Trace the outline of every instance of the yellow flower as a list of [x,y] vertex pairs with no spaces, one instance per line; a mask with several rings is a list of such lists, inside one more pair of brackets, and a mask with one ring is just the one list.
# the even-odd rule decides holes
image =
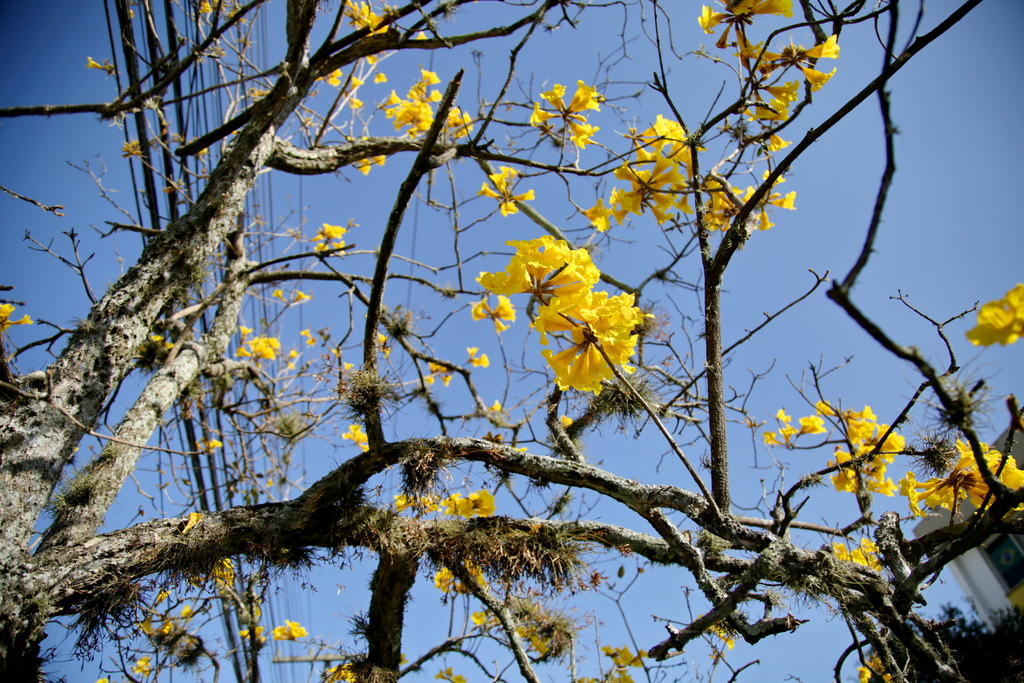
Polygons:
[[394,496],[396,511],[401,512],[411,507],[426,512],[430,512],[439,511],[439,506],[434,496],[408,496],[405,494],[398,494]]
[[446,130],[456,139],[466,137],[471,133],[474,127],[472,123],[472,117],[468,112],[462,111],[459,107],[454,107],[449,111],[446,123]]
[[246,628],[240,630],[239,633],[240,638],[245,639],[250,639],[262,643],[266,641],[266,638],[262,634],[265,628],[261,626],[257,626],[253,632],[250,632],[250,629]]
[[769,14],[792,17],[792,0],[735,0],[728,3],[724,12],[715,12],[710,6],[702,6],[702,14],[698,21],[705,33],[713,33],[716,26],[721,23],[727,26],[716,42],[716,47],[721,49],[728,45],[728,37],[731,28],[735,27],[738,34],[742,33],[747,25],[753,24],[753,16]]
[[[323,223],[321,228],[312,240],[318,244],[314,247],[315,251],[321,251],[329,249],[341,248],[345,246],[345,241],[340,238],[347,233],[348,229],[344,227]],[[350,226],[353,225],[350,221]]]
[[582,212],[590,220],[592,225],[600,232],[604,232],[611,228],[609,218],[614,217],[614,212],[609,208],[605,206],[603,198],[599,198],[597,204],[591,208]]
[[1024,284],[1018,283],[1013,289],[1009,290],[1003,298],[984,304],[978,312],[976,327],[967,332],[967,338],[975,345],[989,346],[997,343],[1001,345],[1014,344],[1024,333]]
[[449,386],[452,377],[450,369],[445,366],[429,362],[428,364],[431,374],[424,378],[427,384],[433,384],[436,376],[440,376],[445,386]]
[[342,74],[340,68],[335,70],[329,74],[318,79],[326,82],[330,85],[336,87],[340,85]]
[[566,415],[562,415],[559,419],[561,424],[563,428],[567,428],[573,424],[574,420]]
[[374,84],[387,83],[387,75],[382,72],[377,72],[374,77]]
[[386,155],[378,155],[362,159],[361,159],[353,163],[353,166],[364,175],[368,175],[373,165],[383,166],[386,161]]
[[823,58],[838,59],[840,50],[837,41],[837,35],[831,35],[826,42],[809,49],[791,43],[779,53],[765,52],[759,68],[764,74],[768,74],[778,69],[787,69],[793,66],[797,67],[811,85],[811,91],[817,91],[835,74],[835,69],[826,74],[811,67],[811,60]]
[[295,640],[307,636],[308,631],[297,622],[286,620],[284,626],[275,627],[273,630],[273,640]]
[[612,363],[631,373],[635,368],[625,365],[634,352],[637,338],[634,332],[647,316],[633,304],[634,294],[625,294],[609,297],[606,292],[590,292],[564,301],[558,296],[550,303],[539,308],[535,327],[541,335],[541,344],[547,344],[547,333],[569,332],[573,345],[558,353],[546,348],[542,353],[555,372],[556,383],[563,391],[571,387],[581,391],[591,391],[600,394],[602,381],[613,377],[614,373],[598,348],[598,344]]
[[278,288],[273,291],[272,296],[274,298],[276,298],[285,303],[288,301],[286,300],[281,289]]
[[616,667],[623,669],[630,667],[634,667],[638,668],[643,667],[642,658],[647,656],[646,652],[638,649],[638,653],[634,656],[628,647],[614,648],[610,646],[604,646],[601,651],[611,658]]
[[467,347],[467,351],[469,355],[469,361],[473,366],[478,367],[485,368],[489,367],[489,359],[486,353],[478,355],[478,347]]
[[98,64],[90,55],[87,59],[86,68],[101,70],[109,75],[114,73],[116,69],[106,58],[103,64]]
[[509,295],[517,293],[530,293],[545,303],[551,296],[570,297],[586,291],[600,279],[600,272],[593,264],[587,251],[583,249],[571,249],[565,241],[546,235],[535,240],[505,242],[517,250],[504,272],[481,273],[477,281],[490,292],[501,295]]
[[219,587],[224,587],[232,585],[235,579],[235,574],[232,560],[229,558],[223,558],[215,564],[210,575]]
[[500,401],[496,400],[489,409],[490,411],[494,412],[498,412],[502,410],[502,405]]
[[[900,492],[907,496],[912,511],[916,514],[920,514],[920,503],[921,498],[930,508],[942,507],[956,514],[961,500],[969,498],[975,507],[980,507],[989,491],[970,446],[957,439],[955,446],[960,456],[956,465],[943,477],[936,477],[920,483],[916,481],[913,472],[909,472],[900,483]],[[1010,489],[1017,489],[1024,485],[1024,471],[1019,470],[1014,457],[1008,457],[999,470],[1003,457],[999,451],[989,449],[988,444],[982,443],[982,454],[986,465],[993,474],[998,470],[999,474],[998,479]]]
[[126,158],[134,156],[142,158],[141,142],[137,140],[132,140],[125,143],[122,147],[122,157]]
[[303,302],[312,298],[311,296],[306,294],[299,290],[296,290],[295,293],[293,303],[299,303]]
[[881,572],[881,565],[878,559],[878,548],[874,541],[866,537],[861,539],[860,547],[852,549],[852,552],[847,549],[844,543],[837,542],[832,544],[834,553],[840,560],[852,562],[874,569]]
[[347,432],[342,435],[342,439],[347,439],[352,441],[361,448],[364,452],[369,450],[367,435],[362,430],[361,425],[356,424],[352,424],[349,428]]
[[308,328],[301,331],[300,334],[301,336],[305,337],[305,343],[308,345],[315,345],[316,341],[309,329]]
[[533,126],[549,129],[547,122],[553,118],[560,118],[568,132],[573,144],[581,148],[592,142],[590,138],[600,129],[587,123],[586,117],[582,112],[600,109],[599,102],[604,100],[593,87],[586,85],[581,79],[577,84],[577,89],[572,99],[568,105],[564,103],[565,87],[557,83],[550,91],[542,93],[541,97],[556,111],[552,112],[542,110],[540,102],[534,102],[534,109],[529,122]]
[[472,318],[477,321],[485,319],[491,319],[497,332],[502,332],[511,326],[502,321],[514,322],[516,318],[516,314],[515,309],[508,297],[503,295],[499,295],[498,300],[498,305],[492,309],[486,297],[472,306],[471,309]]
[[438,673],[434,678],[447,681],[451,683],[466,683],[466,679],[464,676],[453,674],[451,666]]
[[152,657],[144,656],[137,660],[136,664],[132,668],[133,672],[141,675],[146,676],[152,673],[152,667],[150,663]]
[[800,418],[800,427],[799,434],[815,434],[826,433],[827,431],[824,425],[824,420],[818,416],[811,416]]
[[336,665],[325,670],[323,680],[327,683],[334,683],[349,682],[353,683],[357,680],[355,672],[352,664],[347,663],[340,665]]
[[373,33],[379,33],[385,31],[387,27],[377,28],[385,19],[373,12],[369,3],[363,2],[356,4],[350,0],[346,0],[343,11],[344,16],[348,17],[350,21],[350,25],[360,29],[365,28],[371,29]]
[[[462,595],[471,592],[462,582],[455,578],[453,573],[445,567],[435,574],[435,587],[447,594],[454,592]],[[471,562],[466,562],[466,568],[472,577],[478,582],[486,587],[487,583],[480,567]]]
[[515,202],[531,200],[535,198],[533,189],[517,195],[513,194],[512,185],[518,173],[515,169],[507,166],[500,166],[500,173],[488,174],[493,187],[487,183],[483,183],[478,195],[484,195],[498,200],[501,214],[505,216],[519,212]]
[[484,488],[468,495],[468,498],[463,498],[461,493],[455,493],[440,501],[440,505],[444,507],[446,515],[461,516],[468,519],[474,516],[487,517],[494,515],[495,507],[493,495]]
[[275,337],[255,337],[244,341],[250,348],[240,348],[235,354],[241,357],[249,357],[256,358],[258,361],[263,359],[272,360],[276,359],[276,353],[280,348],[280,343]]
[[381,106],[385,111],[386,116],[394,120],[394,126],[396,130],[400,130],[404,127],[408,127],[407,134],[412,137],[422,134],[429,129],[433,121],[433,108],[430,104],[441,100],[441,93],[436,90],[428,90],[430,86],[441,82],[436,74],[421,68],[421,79],[414,84],[407,93],[407,99],[403,100],[393,91],[390,96]]
[[199,444],[200,448],[205,451],[210,452],[215,448],[219,448],[223,446],[223,444],[220,440],[216,439],[200,439]]
[[630,182],[632,186],[629,190],[614,189],[610,200],[616,220],[620,223],[627,213],[641,215],[649,208],[659,225],[672,218],[676,208],[685,213],[692,213],[685,192],[687,188],[687,180],[680,172],[680,162],[686,160],[667,157],[659,152],[651,152],[639,148],[636,152],[636,161],[628,163],[618,168],[614,173],[616,178]]
[[6,332],[8,328],[14,325],[24,325],[33,324],[33,322],[27,314],[22,316],[19,320],[11,320],[10,318],[16,307],[10,304],[0,304],[0,333]]

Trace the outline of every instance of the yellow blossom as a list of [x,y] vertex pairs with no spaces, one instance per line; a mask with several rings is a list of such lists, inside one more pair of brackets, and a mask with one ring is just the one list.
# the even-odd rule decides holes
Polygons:
[[428,364],[431,374],[425,377],[424,379],[426,383],[432,385],[434,382],[436,377],[441,377],[444,385],[449,386],[452,376],[451,371],[448,367],[430,362]]
[[533,240],[505,242],[517,250],[504,272],[481,273],[477,281],[490,292],[501,295],[520,293],[532,294],[542,301],[547,301],[551,296],[570,297],[588,290],[600,278],[600,274],[585,249],[571,249],[565,241],[546,235]]
[[720,49],[724,48],[729,44],[728,39],[731,28],[735,28],[738,34],[742,33],[747,25],[752,25],[754,15],[779,15],[787,17],[792,17],[792,0],[731,0],[724,8],[725,12],[715,12],[710,6],[702,6],[702,13],[698,21],[702,29],[709,34],[714,32],[714,28],[721,23],[727,26],[716,42],[716,46]]
[[[435,587],[447,594],[454,592],[462,595],[471,592],[460,580],[456,579],[453,573],[448,568],[443,568],[435,574]],[[472,562],[466,562],[466,569],[475,580],[480,584],[486,586],[487,584],[481,568]]]
[[336,665],[325,670],[323,680],[327,683],[353,683],[357,680],[355,672],[352,664],[346,663],[347,664]]
[[472,306],[471,309],[472,318],[477,321],[487,319],[493,320],[496,331],[500,333],[511,326],[502,321],[514,322],[516,318],[516,311],[508,296],[498,295],[498,305],[492,309],[486,297]]
[[368,158],[361,159],[353,163],[353,166],[364,175],[368,175],[373,165],[382,166],[386,163],[386,155],[376,155]]
[[840,50],[837,41],[837,35],[831,35],[826,42],[809,49],[791,43],[779,53],[764,52],[759,69],[764,73],[768,74],[778,69],[787,69],[794,66],[800,70],[810,85],[812,91],[817,91],[834,75],[835,69],[826,74],[811,67],[812,61],[822,58],[838,59]]
[[486,353],[481,354],[478,356],[477,354],[479,350],[477,347],[467,347],[467,351],[469,355],[469,361],[473,366],[478,367],[485,368],[489,367],[489,359]]
[[541,344],[547,344],[547,334],[555,332],[569,332],[573,345],[558,353],[545,349],[543,354],[555,372],[557,385],[564,391],[571,387],[581,391],[591,391],[600,394],[602,381],[613,377],[614,373],[602,355],[601,349],[613,365],[621,366],[624,371],[632,373],[635,369],[626,364],[634,352],[637,337],[634,332],[647,316],[633,304],[634,294],[625,294],[609,297],[606,292],[589,292],[562,302],[557,298],[547,305],[539,307],[535,327],[541,335]]
[[273,640],[295,640],[307,636],[308,631],[297,622],[286,620],[284,626],[278,626],[273,629]]
[[128,158],[133,156],[142,158],[142,150],[140,141],[136,140],[132,140],[125,143],[122,147],[122,157]]
[[262,635],[265,627],[257,626],[252,633],[248,628],[241,629],[239,632],[239,637],[243,639],[250,639],[262,643],[266,641],[266,637]]
[[874,569],[881,572],[881,565],[878,559],[878,548],[874,541],[866,537],[861,539],[859,548],[854,547],[852,551],[847,550],[845,543],[837,542],[832,544],[834,554],[841,560],[852,562]]
[[407,99],[401,99],[393,90],[390,96],[381,106],[385,111],[386,116],[394,120],[394,129],[399,130],[408,127],[407,134],[412,138],[427,131],[432,124],[434,115],[432,103],[441,100],[441,93],[436,90],[429,90],[430,86],[437,84],[440,80],[435,73],[421,69],[421,79],[414,84],[407,93]]
[[309,329],[308,328],[301,331],[300,334],[301,336],[305,337],[305,343],[308,345],[315,345],[316,341]]
[[133,666],[132,671],[143,676],[146,676],[152,673],[151,657],[145,656],[137,660],[136,664]]
[[640,148],[636,152],[636,160],[620,167],[614,172],[615,178],[632,183],[629,190],[615,189],[609,201],[614,206],[613,214],[620,224],[626,214],[642,215],[649,208],[658,223],[662,224],[674,216],[674,210],[678,209],[684,213],[692,213],[686,194],[687,180],[680,172],[680,160],[667,157],[659,152],[650,152]]
[[434,678],[447,681],[451,683],[466,683],[467,679],[463,676],[457,674],[453,674],[451,666],[440,672]]
[[488,517],[494,515],[495,507],[493,494],[485,489],[481,489],[464,498],[461,493],[455,493],[440,501],[440,505],[444,507],[445,514],[456,516],[461,516],[467,519],[477,516],[482,517]]
[[[312,240],[318,244],[314,247],[315,251],[322,251],[330,249],[337,249],[345,246],[345,241],[341,238],[347,233],[348,229],[344,227],[323,223],[321,228]],[[350,221],[350,226],[353,225]]]
[[254,358],[258,361],[264,359],[273,361],[276,357],[276,353],[280,348],[280,343],[275,337],[255,337],[244,342],[249,348],[240,348],[235,354],[241,357],[249,357]]
[[498,200],[501,214],[505,216],[519,212],[516,202],[531,200],[535,198],[533,189],[517,195],[513,193],[512,185],[518,173],[515,169],[507,166],[500,166],[500,173],[489,174],[491,185],[483,183],[478,195],[484,195]]
[[6,332],[8,328],[14,325],[23,325],[34,324],[29,315],[23,315],[19,320],[11,320],[11,314],[15,311],[15,306],[10,304],[0,304],[0,333]]
[[1024,333],[1024,283],[1018,283],[1015,287],[1008,291],[1003,298],[984,304],[978,312],[976,327],[967,332],[967,338],[975,345],[989,346],[993,344],[1007,345],[1015,343]]
[[377,72],[374,77],[374,84],[386,83],[388,79],[386,75],[382,72]]
[[101,70],[109,75],[114,73],[116,69],[114,65],[109,62],[110,61],[105,58],[103,64],[98,64],[90,55],[87,59],[86,68]]
[[340,85],[342,74],[340,68],[318,79],[326,82],[330,85],[336,87]]
[[[920,514],[920,500],[932,508],[942,507],[949,510],[955,515],[959,508],[960,501],[968,498],[975,507],[980,507],[989,491],[972,450],[968,445],[957,439],[955,447],[960,457],[956,465],[942,477],[935,477],[924,482],[917,482],[913,472],[909,472],[900,483],[900,492],[907,496],[912,512]],[[1024,485],[1024,472],[1018,468],[1014,457],[1006,457],[1004,463],[1002,453],[988,448],[988,444],[981,443],[982,455],[988,469],[994,474],[999,471],[997,479],[1010,489],[1017,489]]]
[[600,128],[589,124],[583,112],[600,109],[599,103],[603,99],[594,88],[579,80],[577,84],[577,89],[569,104],[564,103],[565,86],[557,84],[549,91],[540,95],[555,111],[551,112],[543,110],[539,102],[534,102],[534,109],[529,122],[533,126],[548,128],[547,122],[553,118],[561,119],[564,127],[563,136],[566,129],[573,144],[581,148],[592,142],[590,139]]
[[361,448],[364,452],[369,450],[368,439],[367,435],[362,430],[361,425],[355,424],[351,424],[347,432],[342,435],[342,439],[347,439],[352,441]]

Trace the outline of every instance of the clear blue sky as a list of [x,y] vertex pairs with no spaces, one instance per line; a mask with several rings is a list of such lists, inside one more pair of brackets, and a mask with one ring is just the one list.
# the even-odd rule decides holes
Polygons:
[[[987,0],[956,28],[914,60],[891,81],[898,172],[877,250],[853,298],[901,343],[917,344],[933,355],[941,350],[929,328],[892,297],[902,291],[917,308],[941,319],[1000,295],[1024,277],[1024,246],[1014,188],[1023,147],[1019,136],[1024,49],[1017,33],[1024,22],[1024,6],[1014,0]],[[98,196],[94,180],[68,164],[108,171],[103,184],[123,200],[131,190],[119,152],[125,137],[118,126],[87,114],[61,118],[0,119],[0,184],[48,204],[64,204],[65,217],[57,218],[7,196],[0,196],[0,283],[17,287],[8,297],[26,302],[24,312],[65,326],[84,316],[88,302],[72,272],[22,242],[24,232],[67,253],[62,230],[81,233],[93,286],[100,291],[132,263],[141,244],[129,233],[101,241],[93,229],[123,218]],[[845,275],[862,243],[882,164],[878,109],[873,98],[811,149],[790,175],[785,189],[797,190],[797,212],[775,214],[776,228],[757,235],[737,258],[726,286],[727,338],[735,338],[808,286],[807,269]],[[871,404],[881,417],[894,414],[918,383],[910,369],[884,353],[820,294],[735,357],[730,368],[737,385],[747,381],[746,369],[775,368],[756,393],[756,404],[766,420],[782,405],[794,413],[804,410],[787,377],[797,382],[810,361],[830,366],[852,356],[852,365],[835,380],[834,391],[851,405]],[[52,2],[46,19],[25,3],[0,4],[0,105],[102,101],[111,96],[112,84],[101,72],[82,68],[88,55],[101,62],[109,53],[101,3]],[[837,655],[848,640],[845,625],[819,612],[795,613],[813,619],[796,633],[755,649],[739,644],[729,658],[736,666],[758,657],[762,665],[739,680],[783,680],[788,673],[808,681],[828,680]],[[350,180],[274,178],[274,215],[300,208],[309,225],[343,221],[370,191],[373,207],[360,207],[359,223],[368,227],[390,207],[393,189],[353,175]],[[619,26],[607,10],[581,22],[580,30],[538,35],[521,57],[519,77],[535,72],[531,96],[553,84],[594,79],[594,39]],[[335,618],[363,608],[365,573],[313,571],[317,594],[291,584],[271,606],[272,627],[287,618],[302,622],[313,633],[345,638],[348,626]],[[975,350],[962,336],[968,325],[961,322],[948,332],[970,379],[986,378],[994,401],[1014,391],[1024,395],[1023,346]],[[835,77],[818,95],[818,105],[803,118],[812,126],[871,78],[880,60],[870,32],[849,31]],[[628,593],[636,619],[630,624],[641,647],[655,644],[664,634],[646,615],[684,617],[680,586],[689,583],[681,573]],[[672,66],[670,82],[686,116],[696,122],[710,105],[724,76],[688,62]],[[638,223],[613,235],[626,241],[605,245],[604,267],[617,274],[647,267],[654,226]],[[411,606],[407,650],[412,653],[427,646],[446,618],[433,589],[425,589]],[[611,433],[589,443],[590,455],[618,471],[656,478],[650,463],[618,463],[638,452],[636,445]],[[422,224],[414,214],[400,249],[411,257],[429,257],[434,215],[423,213]],[[534,237],[540,233],[526,218],[493,219],[496,242]],[[753,497],[773,471],[755,470],[752,462],[735,461],[738,491]],[[582,603],[605,614],[607,644],[627,643],[611,604],[584,596]],[[710,39],[696,25],[697,3],[692,18],[674,24],[674,39],[684,50]],[[653,64],[643,45],[635,44],[626,68],[637,81],[648,78]],[[537,183],[538,208],[561,220],[568,210],[551,199],[561,189]],[[59,671],[71,680],[94,680],[90,664],[80,671],[64,642]],[[440,52],[422,59],[446,81],[462,63]],[[483,68],[501,71],[510,43],[486,48]],[[330,463],[345,455],[342,447],[311,445],[305,455]],[[833,519],[834,506],[851,504],[826,494],[808,519]],[[633,115],[642,125],[664,110],[651,93]],[[470,196],[483,180],[468,163],[459,168],[465,196]],[[469,68],[463,99],[494,90]],[[304,672],[268,665],[268,680],[305,680]],[[329,324],[329,308],[309,308],[302,326]],[[38,326],[11,330],[13,342],[21,345],[44,331]],[[428,424],[415,414],[400,415],[404,436]],[[955,598],[959,592],[946,585],[928,597],[933,606]],[[930,3],[925,31],[952,3]],[[791,461],[790,482],[807,466],[796,456],[776,454]],[[22,371],[35,370],[45,359],[38,354],[23,361]],[[389,66],[393,86],[401,92],[406,76]],[[404,174],[405,160],[373,174]],[[696,647],[686,657],[702,667],[705,651]],[[601,570],[612,576],[620,563],[614,559]],[[1002,426],[999,419],[988,436],[994,440]],[[130,499],[120,508],[130,514],[136,505]],[[566,227],[584,228],[577,216]],[[662,448],[645,436],[654,453]]]

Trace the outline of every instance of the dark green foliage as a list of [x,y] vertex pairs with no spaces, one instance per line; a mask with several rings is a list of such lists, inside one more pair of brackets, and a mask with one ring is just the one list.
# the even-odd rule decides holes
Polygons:
[[[1018,610],[1007,610],[1000,613],[993,627],[973,616],[969,617],[956,607],[947,604],[943,609],[942,619],[956,620],[954,624],[942,636],[953,653],[959,672],[970,681],[983,681],[987,683],[1016,683],[1024,681],[1024,616]],[[939,680],[934,674],[916,671],[913,676],[921,683],[929,683]]]

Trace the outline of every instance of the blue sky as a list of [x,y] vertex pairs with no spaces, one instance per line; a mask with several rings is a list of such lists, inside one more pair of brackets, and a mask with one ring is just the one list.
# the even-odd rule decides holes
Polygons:
[[[891,81],[898,171],[876,252],[853,298],[901,343],[918,344],[930,355],[942,352],[930,327],[894,298],[900,291],[917,308],[941,320],[1000,295],[1024,278],[1021,232],[1013,187],[1023,146],[1018,136],[1023,48],[1017,36],[1024,7],[1014,0],[989,0],[907,66]],[[119,152],[124,132],[112,123],[86,115],[0,120],[0,184],[48,204],[64,204],[63,219],[1,195],[0,281],[33,317],[66,326],[85,315],[88,302],[74,274],[21,240],[26,232],[66,254],[65,230],[80,232],[93,286],[100,292],[135,260],[140,238],[124,233],[102,241],[93,229],[124,218],[99,196],[93,179],[68,164],[107,170],[102,183],[122,201],[132,192]],[[873,98],[814,146],[788,176],[786,190],[797,190],[797,212],[774,215],[776,228],[756,235],[737,257],[725,284],[726,339],[734,339],[804,290],[811,280],[806,270],[843,276],[859,251],[882,169],[880,121]],[[881,350],[820,293],[763,333],[731,361],[730,376],[739,386],[748,380],[747,370],[774,369],[758,387],[755,410],[768,420],[780,406],[800,415],[804,407],[793,386],[810,363],[851,364],[828,387],[851,406],[871,404],[882,418],[897,411],[918,383],[910,369]],[[88,55],[99,61],[110,54],[100,3],[56,2],[46,22],[21,2],[0,5],[1,106],[100,101],[111,96],[113,82],[97,71],[82,68]],[[403,175],[409,161],[398,161],[368,177],[275,178],[269,213],[287,223],[343,222],[355,209],[364,232],[350,236],[360,246],[372,246],[373,227],[390,208],[395,179]],[[566,29],[538,35],[521,57],[518,73],[532,97],[552,84],[595,79],[594,45],[612,46],[621,17],[612,9],[581,20],[579,32]],[[738,645],[729,660],[737,665],[761,659],[753,678],[781,681],[787,673],[809,681],[826,679],[848,636],[842,622],[816,611],[806,626],[761,648]],[[296,581],[271,603],[271,620],[298,619],[313,632],[343,637],[348,628],[334,617],[361,609],[366,573],[317,571],[309,579],[320,591],[313,595]],[[880,60],[871,30],[845,34],[837,72],[801,123],[814,126],[872,77]],[[985,378],[994,402],[1024,386],[1021,346],[978,350],[964,340],[967,321],[948,328],[961,364],[971,379]],[[646,615],[683,617],[682,574],[632,589],[627,598],[638,617],[630,624],[641,647],[656,643],[664,631]],[[724,81],[723,72],[691,58],[672,64],[669,83],[688,120],[700,120]],[[613,230],[614,242],[601,243],[602,267],[625,278],[649,265],[655,225],[639,222]],[[608,429],[588,444],[588,455],[629,476],[679,476],[630,459],[642,448],[657,453],[664,448],[647,434],[638,444]],[[437,214],[411,211],[399,251],[413,258],[436,258],[435,235],[445,228]],[[416,594],[408,647],[414,652],[447,618],[431,589]],[[493,219],[472,237],[482,249],[501,250],[503,240],[537,237],[537,227],[521,216]],[[635,91],[653,68],[649,49],[640,41],[629,46],[622,83],[610,88],[609,97]],[[583,235],[585,225],[541,178],[536,184],[538,208]],[[773,481],[776,470],[754,469],[753,452],[735,460],[736,490],[755,497],[763,477]],[[466,58],[438,53],[405,57],[404,68],[422,64],[447,81]],[[331,324],[333,293],[316,289],[317,305],[301,311],[300,327]],[[676,21],[673,37],[682,50],[713,39],[700,31],[694,17]],[[580,601],[603,612],[611,645],[627,642],[610,603],[584,596]],[[318,442],[305,446],[305,455],[326,467],[346,454],[338,443]],[[511,42],[490,45],[480,59],[486,74],[502,73]],[[828,519],[851,501],[825,495],[809,504],[810,519]],[[470,65],[462,101],[494,93],[494,76],[479,79]],[[404,410],[396,419],[396,435],[418,434],[432,425],[419,414]],[[464,161],[459,167],[460,191],[468,200],[483,181],[479,170]],[[664,108],[650,92],[630,113],[643,126]],[[60,669],[71,680],[86,680],[94,671],[69,659]],[[13,328],[14,345],[37,338],[46,328]],[[304,680],[303,674],[268,665],[270,680]],[[810,465],[798,454],[779,454],[793,468],[787,482]],[[955,598],[958,592],[948,584],[929,597],[932,607]],[[401,92],[406,81],[396,59],[389,86]],[[952,4],[932,3],[925,30]],[[35,370],[46,358],[40,353],[24,359],[21,371]],[[406,300],[397,286],[389,301],[429,307],[429,302]],[[138,503],[129,493],[119,509],[130,515]],[[994,411],[991,440],[1001,431],[1001,413]],[[599,121],[607,134],[619,129],[610,117]],[[703,665],[704,653],[697,648],[686,658]],[[601,569],[613,577],[620,560],[612,560]],[[743,438],[734,435],[733,446],[742,454]],[[455,333],[446,344],[463,343]],[[588,206],[592,193],[577,200]]]

